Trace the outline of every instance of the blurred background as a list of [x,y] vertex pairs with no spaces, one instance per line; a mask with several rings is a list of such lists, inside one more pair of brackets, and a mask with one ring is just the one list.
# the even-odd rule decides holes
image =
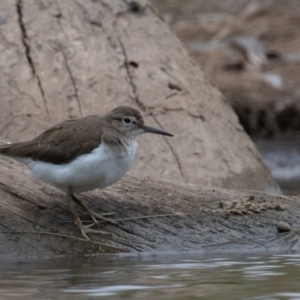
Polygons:
[[177,35],[185,45],[188,51],[201,66],[209,80],[220,90],[236,112],[245,130],[256,144],[267,166],[285,194],[300,194],[300,57],[300,0],[268,0],[264,1],[232,0],[151,0]]

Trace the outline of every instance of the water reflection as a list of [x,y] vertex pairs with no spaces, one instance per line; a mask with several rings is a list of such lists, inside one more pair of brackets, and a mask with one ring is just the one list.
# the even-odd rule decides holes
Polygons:
[[300,287],[299,283],[300,265],[300,255],[275,255],[266,257],[228,258],[210,258],[194,255],[193,257],[175,256],[128,258],[108,258],[104,256],[89,258],[58,259],[39,262],[15,263],[9,262],[1,263],[0,280],[0,299],[112,299],[222,299],[294,299],[300,299]]

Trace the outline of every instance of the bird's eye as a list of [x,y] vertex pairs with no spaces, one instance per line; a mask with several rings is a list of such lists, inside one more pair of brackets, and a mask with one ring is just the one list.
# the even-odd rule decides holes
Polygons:
[[127,117],[125,117],[124,119],[123,117],[123,122],[127,124],[131,123],[131,119]]

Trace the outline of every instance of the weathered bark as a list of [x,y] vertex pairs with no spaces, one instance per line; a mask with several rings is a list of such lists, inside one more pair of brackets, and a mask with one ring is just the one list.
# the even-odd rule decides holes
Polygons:
[[[106,252],[141,251],[212,251],[216,250],[240,252],[245,251],[255,251],[299,249],[297,231],[278,236],[275,224],[279,219],[289,222],[293,229],[299,228],[299,199],[279,196],[272,196],[258,192],[234,191],[217,188],[206,188],[196,185],[154,181],[147,178],[126,177],[118,183],[102,191],[96,191],[78,195],[89,207],[98,212],[116,212],[114,219],[119,220],[117,225],[101,223],[101,229],[113,234],[109,236],[90,235],[96,241],[109,244],[120,249],[104,247],[82,240],[79,230],[75,224],[63,195],[50,186],[31,180],[28,176],[28,171],[17,162],[0,156],[0,259],[33,256]],[[86,218],[79,210],[81,218]],[[56,234],[70,236],[65,237]]]
[[0,14],[0,132],[4,137],[17,141],[32,138],[46,128],[63,120],[95,113],[103,113],[119,105],[130,105],[139,108],[146,117],[147,124],[163,128],[175,134],[174,139],[165,139],[148,135],[141,138],[139,157],[132,174],[138,175],[142,174],[168,180],[226,187],[255,189],[271,191],[277,191],[277,187],[263,163],[255,147],[239,124],[237,118],[228,104],[222,100],[222,96],[207,80],[178,40],[150,5],[142,0],[140,10],[132,11],[125,1],[117,0],[63,0],[17,1],[0,0],[1,9]]

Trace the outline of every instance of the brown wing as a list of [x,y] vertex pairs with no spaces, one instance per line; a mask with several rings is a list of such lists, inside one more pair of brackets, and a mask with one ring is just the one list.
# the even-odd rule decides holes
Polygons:
[[49,129],[34,139],[30,141],[7,145],[0,146],[0,154],[16,157],[29,157],[35,160],[39,160],[56,164],[61,164],[69,162],[78,156],[84,154],[89,153],[101,143],[101,139],[102,133],[106,126],[105,121],[100,116],[90,116],[80,119],[66,121]]

